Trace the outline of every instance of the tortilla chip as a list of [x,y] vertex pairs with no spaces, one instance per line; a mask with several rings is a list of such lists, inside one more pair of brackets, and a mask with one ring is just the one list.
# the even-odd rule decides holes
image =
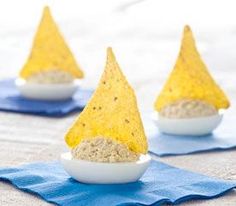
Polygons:
[[195,45],[195,41],[193,35],[189,26],[185,26],[184,30],[183,35],[182,43],[178,58],[174,68],[169,77],[155,103],[155,108],[158,112],[164,107],[169,104],[175,102],[179,100],[187,99],[200,100],[204,101],[214,106],[218,109],[223,108],[228,108],[230,104],[229,101],[224,93],[211,76],[207,69],[207,68],[200,56]]
[[137,105],[136,97],[133,90],[122,73],[113,53],[111,48],[108,48],[107,53],[107,61],[105,69],[98,86],[91,99],[71,128],[69,130],[65,137],[66,142],[70,147],[74,147],[80,143],[84,138],[92,138],[100,136],[108,138],[111,138],[128,146],[130,150],[139,153],[147,153],[147,141]]
[[76,78],[83,78],[83,73],[77,63],[65,41],[52,17],[50,13],[49,7],[45,7],[42,18],[35,36],[32,49],[27,61],[20,73],[20,76],[25,79],[36,73],[44,71],[59,69],[68,72]]

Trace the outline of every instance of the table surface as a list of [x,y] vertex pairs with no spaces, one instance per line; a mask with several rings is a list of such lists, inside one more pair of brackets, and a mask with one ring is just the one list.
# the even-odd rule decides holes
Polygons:
[[[236,114],[235,102],[236,98],[236,62],[234,58],[236,42],[235,28],[232,16],[234,13],[232,4],[227,4],[226,10],[228,11],[223,20],[218,13],[225,4],[217,3],[206,20],[200,19],[209,14],[207,8],[211,8],[209,1],[199,1],[197,5],[182,1],[182,5],[175,5],[172,9],[172,18],[167,19],[168,1],[160,6],[156,1],[122,1],[118,3],[101,0],[103,7],[98,5],[97,10],[91,7],[92,2],[90,0],[82,4],[82,1],[73,1],[69,6],[63,1],[52,6],[56,18],[68,42],[85,72],[86,76],[83,87],[95,87],[104,66],[106,46],[114,46],[114,51],[123,70],[136,92],[141,111],[152,109],[153,102],[173,66],[179,47],[179,41],[181,37],[182,28],[186,18],[193,26],[200,51],[214,77],[228,95],[231,101],[231,107],[228,112],[232,115]],[[67,150],[63,138],[66,131],[78,114],[74,114],[63,118],[51,118],[0,112],[0,166],[13,166],[36,161],[58,159],[61,152]],[[10,2],[0,8],[0,14],[4,14],[8,18],[9,9],[14,9],[15,15],[20,17],[6,23],[0,18],[0,78],[16,76],[27,56],[34,31],[41,13],[42,1],[24,1],[29,5],[16,3],[16,7],[12,8]],[[236,150],[205,153],[173,157],[156,158],[159,160],[177,167],[228,180],[236,180]],[[24,193],[5,183],[0,182],[0,205],[50,205],[37,197]],[[235,205],[236,199],[236,192],[232,191],[224,196],[213,200],[187,202],[182,205]],[[145,12],[141,19],[139,14]],[[193,12],[190,16],[188,11]],[[28,6],[32,10],[27,10]]]

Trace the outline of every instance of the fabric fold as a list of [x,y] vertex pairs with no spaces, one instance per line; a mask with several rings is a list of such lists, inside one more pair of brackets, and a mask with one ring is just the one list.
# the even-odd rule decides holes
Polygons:
[[37,195],[46,201],[52,203],[59,205],[67,205],[71,206],[82,205],[92,205],[96,206],[105,205],[115,206],[118,205],[160,205],[166,203],[178,203],[198,199],[209,199],[223,195],[228,191],[236,187],[236,182],[226,181],[210,177],[174,167],[161,162],[153,161],[148,169],[141,179],[134,183],[125,184],[107,185],[86,184],[80,183],[71,178],[64,170],[58,161],[44,163],[40,162],[21,166],[13,168],[4,168],[0,169],[0,180],[4,181],[8,181],[19,189],[23,191]]

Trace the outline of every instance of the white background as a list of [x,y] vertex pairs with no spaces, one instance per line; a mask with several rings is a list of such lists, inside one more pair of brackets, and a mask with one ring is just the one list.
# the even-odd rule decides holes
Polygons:
[[[90,87],[95,87],[104,67],[107,46],[112,46],[122,69],[131,83],[138,92],[139,99],[145,97],[150,98],[150,104],[154,100],[175,62],[179,49],[182,31],[185,24],[189,24],[192,28],[196,38],[198,47],[213,76],[232,98],[236,92],[236,60],[236,12],[235,1],[199,0],[195,1],[189,0],[167,0],[163,1],[155,0],[98,0],[60,0],[55,1],[31,0],[0,1],[0,77],[16,76],[27,58],[31,45],[33,36],[38,25],[44,5],[49,5],[53,16],[74,54],[78,62],[84,71],[86,76],[83,86]],[[145,89],[139,86],[146,85]]]

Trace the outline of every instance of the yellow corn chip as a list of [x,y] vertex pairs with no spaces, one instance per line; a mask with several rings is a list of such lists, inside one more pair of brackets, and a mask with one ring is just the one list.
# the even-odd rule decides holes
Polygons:
[[195,41],[189,25],[184,28],[182,43],[178,58],[174,68],[169,77],[155,103],[155,108],[158,112],[165,106],[176,101],[186,99],[201,100],[206,102],[214,106],[218,109],[223,108],[229,108],[229,102],[226,96],[219,86],[216,83],[208,71],[206,66],[200,56],[195,45]]
[[20,76],[25,79],[36,73],[43,71],[59,69],[68,72],[76,78],[83,78],[83,73],[76,61],[72,53],[66,43],[59,30],[50,13],[49,7],[45,7],[42,18],[35,36],[32,49],[27,61],[20,73]]
[[147,153],[147,142],[137,105],[136,98],[133,90],[122,73],[113,53],[111,48],[108,48],[107,53],[107,61],[105,69],[98,86],[91,99],[71,128],[69,130],[65,137],[67,144],[71,147],[78,145],[80,141],[86,138],[93,138],[99,136],[110,138],[127,145],[131,151],[142,153]]

